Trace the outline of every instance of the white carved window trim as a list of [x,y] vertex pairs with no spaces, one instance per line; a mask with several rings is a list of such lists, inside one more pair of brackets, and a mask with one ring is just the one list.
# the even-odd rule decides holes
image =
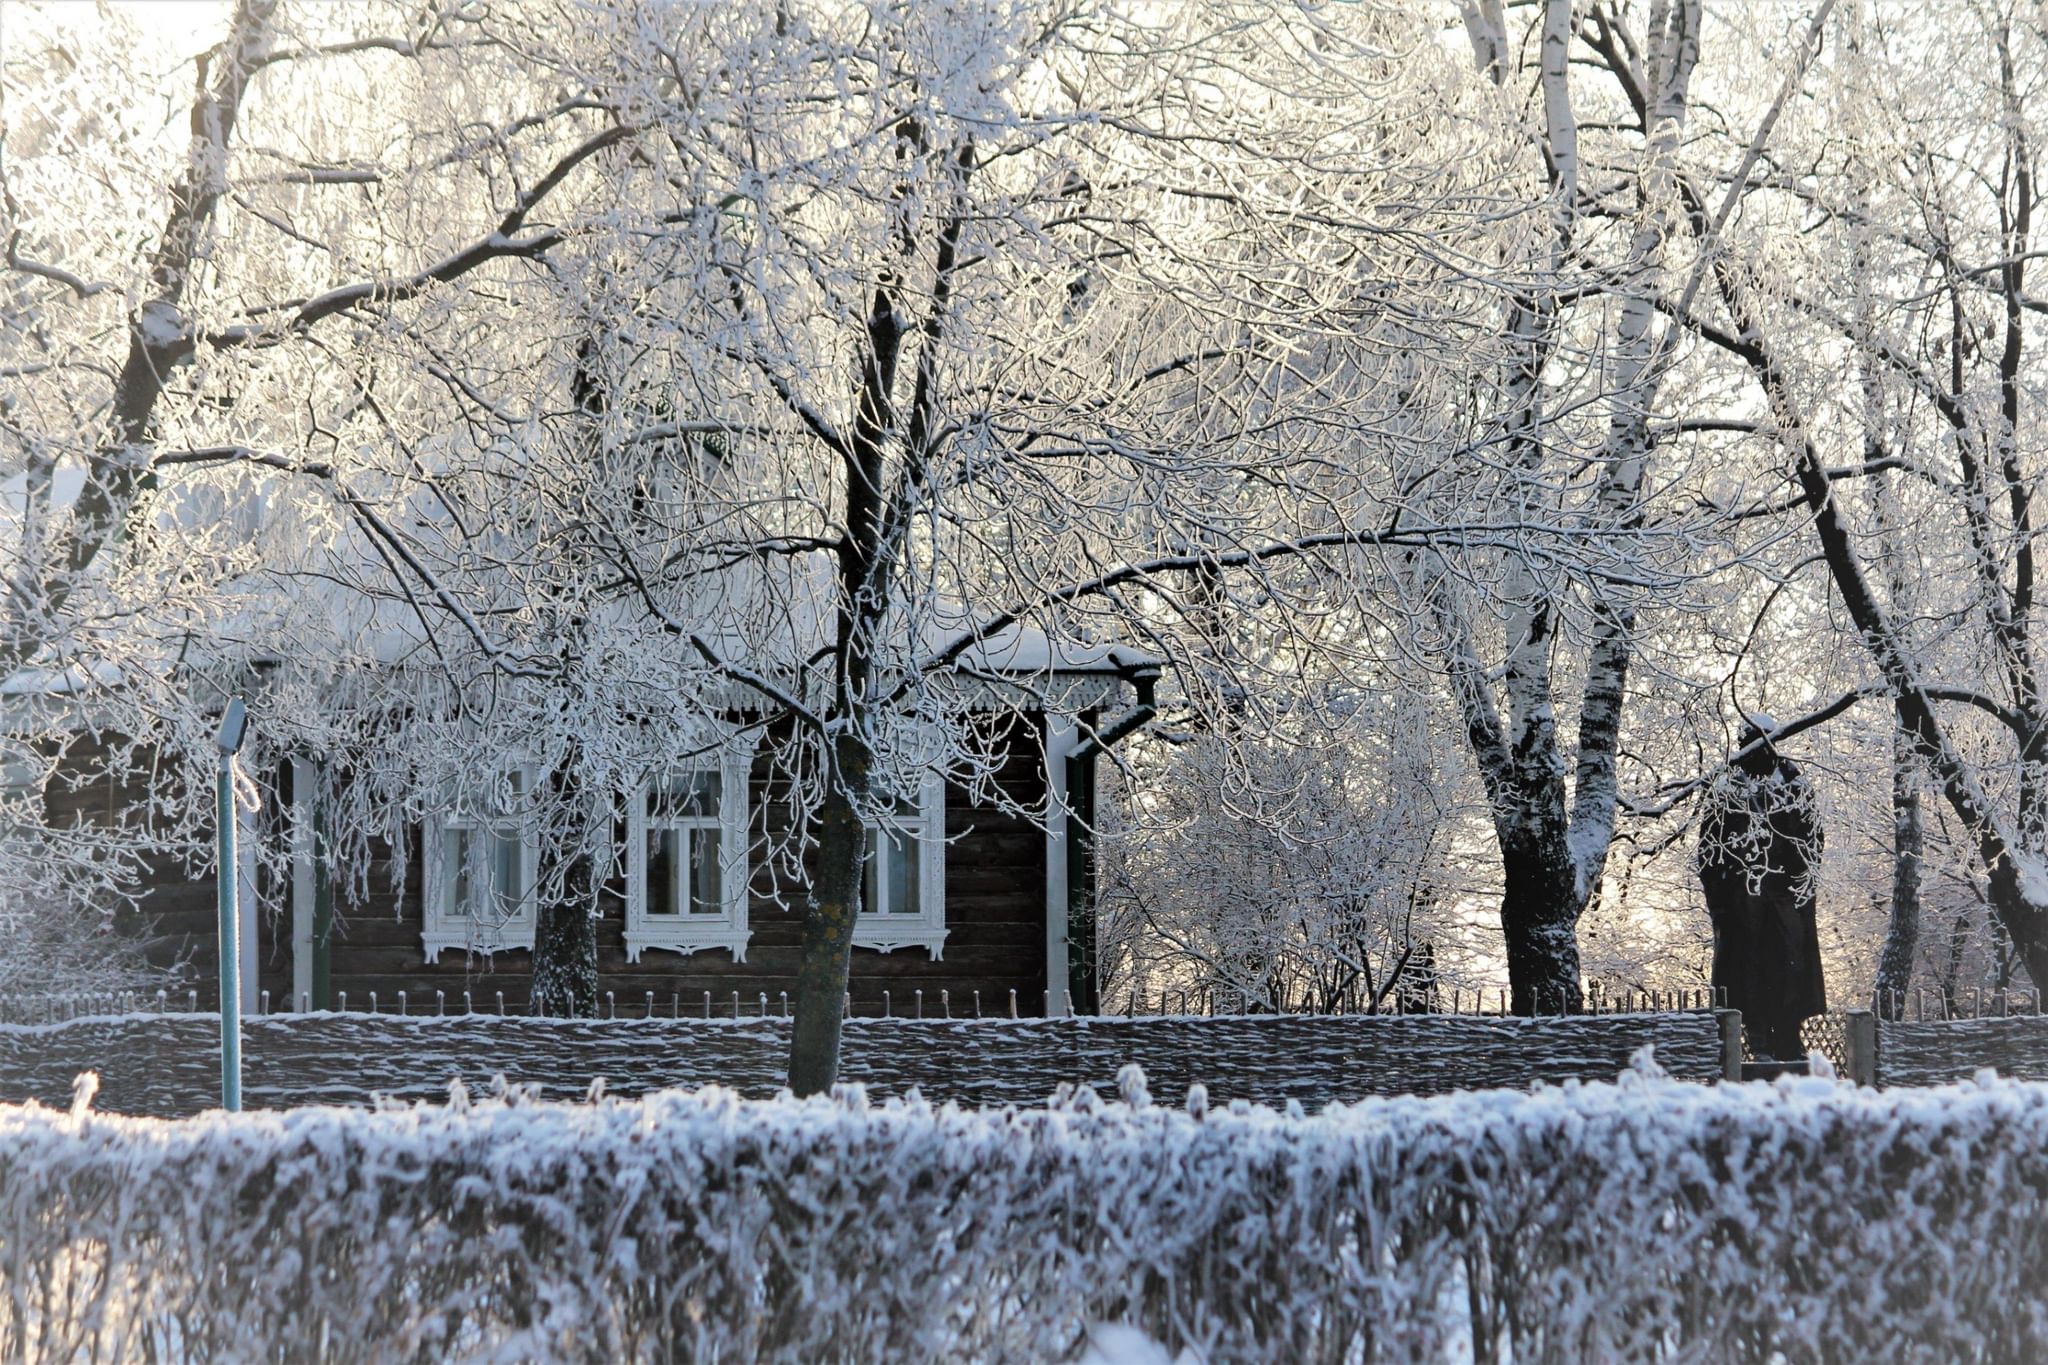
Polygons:
[[[869,904],[869,870],[875,864],[876,842],[885,827],[871,823],[866,828],[861,912],[856,918],[853,945],[887,953],[901,947],[925,947],[934,961],[940,960],[947,933],[945,914],[945,782],[942,775],[928,772],[921,784],[915,815],[899,815],[888,824],[886,832],[917,841],[919,911],[914,915],[893,912],[887,907],[876,908]],[[883,899],[888,899],[887,882],[883,882]]]
[[650,948],[690,954],[705,949],[728,948],[736,964],[744,961],[750,930],[748,921],[750,780],[752,744],[733,739],[704,754],[675,765],[663,777],[671,779],[697,773],[718,773],[720,781],[719,807],[716,822],[720,837],[720,875],[721,911],[716,914],[652,914],[648,889],[648,836],[656,827],[669,826],[689,830],[705,827],[710,821],[691,819],[654,821],[647,810],[654,783],[642,784],[629,802],[625,945],[629,962],[637,962],[643,951]]
[[[468,813],[448,812],[427,822],[424,853],[425,884],[422,888],[423,938],[426,960],[434,963],[442,951],[453,948],[478,953],[533,948],[537,914],[538,846],[531,827],[514,814],[499,821]],[[503,916],[474,916],[454,912],[458,870],[453,862],[461,843],[450,836],[453,832],[495,831],[516,833],[519,840],[519,875],[524,888],[515,906]],[[529,764],[509,764],[498,775],[519,774],[523,791],[530,792],[538,774]],[[491,864],[487,859],[475,872],[485,878],[492,878]],[[487,880],[482,888],[487,896],[497,888]]]

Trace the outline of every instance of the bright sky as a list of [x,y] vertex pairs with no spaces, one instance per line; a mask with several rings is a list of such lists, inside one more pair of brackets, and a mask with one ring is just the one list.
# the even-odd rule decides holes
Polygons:
[[[224,33],[232,10],[230,0],[113,0],[106,7],[134,26],[152,46],[161,46],[167,53],[180,55],[200,51],[218,41]],[[32,8],[18,0],[0,0],[0,24],[25,20],[36,25],[97,25],[97,6],[87,0],[68,0]]]

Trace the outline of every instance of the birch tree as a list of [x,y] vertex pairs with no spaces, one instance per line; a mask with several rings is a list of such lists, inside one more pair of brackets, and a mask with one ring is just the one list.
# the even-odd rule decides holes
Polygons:
[[[1507,100],[1521,99],[1527,49],[1541,122],[1529,132],[1547,214],[1540,257],[1504,307],[1501,358],[1474,403],[1501,475],[1508,519],[1531,527],[1559,517],[1581,518],[1591,535],[1626,537],[1646,526],[1652,500],[1650,415],[1668,359],[1653,302],[1667,287],[1666,249],[1674,227],[1673,181],[1700,44],[1700,6],[1693,0],[1653,4],[1640,37],[1595,5],[1588,17],[1636,55],[1647,101],[1634,138],[1602,143],[1595,184],[1586,179],[1572,66],[1579,37],[1570,0],[1547,0],[1524,42],[1497,2],[1473,0],[1462,11],[1476,66]],[[1553,571],[1534,556],[1511,555],[1476,601],[1437,555],[1418,559],[1414,586],[1490,804],[1503,881],[1501,919],[1515,1010],[1577,1009],[1581,991],[1575,925],[1599,887],[1616,829],[1619,792],[1616,767],[1638,623],[1631,595],[1609,588],[1575,602]],[[1575,751],[1564,734],[1558,653],[1570,634],[1582,650]],[[1495,599],[1505,607],[1494,636],[1479,615]],[[1604,411],[1604,431],[1588,434],[1585,413]]]

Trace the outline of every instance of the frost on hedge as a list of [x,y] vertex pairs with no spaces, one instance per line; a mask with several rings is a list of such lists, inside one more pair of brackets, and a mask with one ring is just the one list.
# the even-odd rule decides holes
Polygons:
[[1072,1092],[1047,1109],[970,1112],[908,1100],[743,1101],[719,1090],[580,1105],[537,1104],[511,1096],[372,1112],[318,1109],[170,1121],[0,1108],[0,1357],[39,1359],[1075,1360],[1108,1323],[1205,1360],[1489,1360],[2019,1360],[2048,1358],[2048,1087],[2016,1083],[1879,1093],[1816,1080],[1710,1088],[1666,1081],[1644,1068],[1611,1085],[1363,1103],[1302,1117],[1236,1104],[1189,1111],[1151,1105],[1139,1075],[1120,1077],[1127,1104]]

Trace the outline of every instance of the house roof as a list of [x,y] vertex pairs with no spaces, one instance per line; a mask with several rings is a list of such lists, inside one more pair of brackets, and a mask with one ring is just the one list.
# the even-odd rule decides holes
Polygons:
[[[177,478],[172,496],[158,496],[152,513],[166,530],[224,528],[230,538],[272,537],[264,552],[277,561],[264,573],[243,577],[239,604],[216,624],[215,639],[243,660],[327,657],[343,650],[364,662],[400,667],[435,652],[420,610],[394,590],[388,561],[357,523],[329,522],[320,534],[291,535],[290,511],[270,494],[272,475],[255,475],[230,488],[210,480]],[[1056,638],[1036,625],[1014,621],[974,638],[989,615],[956,597],[930,590],[899,606],[884,630],[884,672],[927,671],[989,680],[1070,679],[1061,690],[1063,705],[1099,705],[1117,679],[1158,673],[1164,660],[1126,645],[1083,638]],[[834,562],[823,551],[775,561],[744,560],[701,577],[685,624],[725,662],[788,678],[829,646],[838,604]],[[119,672],[101,663],[86,672],[47,659],[0,680],[0,695],[61,695],[118,683]],[[25,474],[0,481],[0,561],[20,555],[28,494]],[[55,514],[69,512],[84,486],[85,469],[73,463],[53,470],[48,505]],[[602,610],[624,628],[645,616],[635,605],[614,600]],[[1071,692],[1073,680],[1099,679],[1087,698]]]

